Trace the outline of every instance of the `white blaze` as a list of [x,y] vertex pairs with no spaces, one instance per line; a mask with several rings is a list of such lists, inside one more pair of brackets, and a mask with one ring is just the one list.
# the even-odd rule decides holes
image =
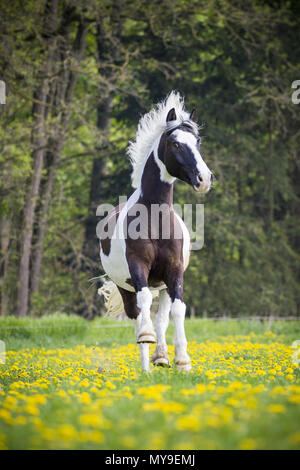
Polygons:
[[189,132],[181,130],[182,129],[178,129],[172,133],[176,138],[179,143],[186,144],[190,149],[194,156],[196,161],[196,165],[199,172],[203,181],[202,185],[205,190],[209,188],[211,184],[211,172],[206,164],[202,158],[197,145],[197,137],[193,134]]

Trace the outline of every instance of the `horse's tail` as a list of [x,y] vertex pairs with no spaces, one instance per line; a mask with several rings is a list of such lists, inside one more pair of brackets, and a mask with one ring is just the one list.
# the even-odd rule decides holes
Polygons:
[[123,313],[124,313],[124,306],[122,298],[120,293],[115,283],[106,276],[102,276],[106,278],[105,279],[101,288],[98,289],[98,294],[104,297],[104,302],[106,310],[106,316],[117,317]]
[[[96,279],[102,279],[103,283],[102,287],[98,289],[98,294],[104,298],[104,303],[106,310],[105,316],[118,317],[125,312],[123,301],[121,295],[117,286],[114,282],[109,279],[107,274]],[[159,290],[151,290],[152,297],[154,299],[159,296]]]

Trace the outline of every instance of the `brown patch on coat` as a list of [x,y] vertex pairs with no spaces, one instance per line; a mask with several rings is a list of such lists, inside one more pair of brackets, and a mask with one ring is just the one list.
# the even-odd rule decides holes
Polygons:
[[140,312],[140,310],[137,306],[137,301],[135,292],[128,291],[118,286],[118,289],[122,297],[123,302],[125,311],[128,317],[132,319],[136,319]]

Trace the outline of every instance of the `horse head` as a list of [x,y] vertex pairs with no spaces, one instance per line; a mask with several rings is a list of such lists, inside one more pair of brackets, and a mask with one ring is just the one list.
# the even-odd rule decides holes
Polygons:
[[178,125],[172,125],[177,119],[175,108],[171,108],[168,113],[166,120],[166,130],[161,138],[158,151],[158,157],[165,166],[167,171],[171,176],[187,183],[193,187],[198,193],[205,193],[209,191],[215,178],[201,156],[200,151],[201,139],[197,131],[197,127],[193,121],[194,115],[194,110],[191,114],[189,120],[184,121]]

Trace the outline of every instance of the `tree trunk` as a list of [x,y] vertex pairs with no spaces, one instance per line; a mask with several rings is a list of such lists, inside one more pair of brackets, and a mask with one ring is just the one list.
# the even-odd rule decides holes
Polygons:
[[[99,241],[96,236],[96,227],[98,220],[96,216],[96,210],[98,206],[102,201],[103,187],[103,178],[106,166],[105,157],[101,151],[98,156],[93,160],[88,213],[85,223],[85,236],[83,246],[83,254],[85,267],[89,269],[94,276],[93,266],[97,270],[99,259]],[[100,22],[97,23],[97,40],[98,64],[99,73],[105,76],[108,81],[112,80],[112,72],[110,67],[101,68],[107,59],[107,55],[113,58],[112,65],[118,61],[118,49],[115,45],[113,52],[111,52],[111,44],[106,37],[105,30]],[[97,127],[101,133],[105,136],[105,142],[109,144],[110,122],[110,118],[113,96],[113,92],[108,92],[106,97],[102,99],[97,109]],[[119,16],[119,10],[122,4],[122,0],[117,0],[114,2],[111,22],[115,25],[116,31],[115,36],[118,41],[121,34],[122,22]]]
[[[85,222],[85,235],[82,250],[82,266],[85,271],[89,273],[89,277],[93,277],[99,275],[99,241],[96,235],[96,227],[98,220],[96,216],[96,210],[98,206],[103,200],[103,177],[105,174],[107,152],[105,156],[103,151],[99,150],[99,154],[93,161],[90,190],[88,213]],[[101,67],[107,60],[107,56],[113,59],[110,65],[114,65],[118,59],[118,48],[114,45],[113,53],[111,50],[111,44],[106,37],[105,30],[100,22],[97,23],[97,29],[98,70],[109,82],[113,81],[111,67]],[[108,91],[106,97],[103,97],[97,109],[97,127],[105,138],[104,141],[109,148],[110,119],[113,96],[113,91]],[[96,314],[98,309],[97,302],[98,295],[96,286],[94,285],[92,299],[87,303],[84,298],[84,307],[80,309],[80,314],[88,318],[92,317]],[[119,11],[122,1],[116,0],[114,4],[111,22],[116,26],[116,40],[120,38],[122,22],[119,15]]]
[[58,150],[54,154],[54,158],[52,164],[50,168],[48,178],[45,187],[45,192],[41,209],[39,221],[38,226],[38,231],[37,240],[34,252],[34,257],[33,259],[32,270],[31,293],[33,294],[38,292],[39,288],[40,278],[40,273],[43,255],[43,246],[46,229],[47,216],[50,202],[52,190],[57,168],[59,157],[64,143],[60,141]]
[[1,306],[0,316],[6,316],[8,312],[7,313],[8,301],[8,296],[6,292],[6,279],[7,271],[9,260],[9,253],[10,231],[11,222],[9,218],[5,218],[0,222],[1,245],[1,254],[0,252],[2,258],[0,262],[0,280],[1,294],[0,298]]
[[[268,230],[272,231],[272,227],[274,219],[274,181],[273,183],[274,178],[273,173],[274,173],[273,166],[274,165],[273,160],[274,149],[273,134],[274,128],[273,123],[273,119],[274,118],[270,117],[269,130],[269,157],[268,180],[269,184],[268,193],[269,204],[268,213],[268,219],[269,225]],[[270,116],[272,116],[271,113]]]
[[[238,209],[238,213],[240,220],[242,220],[243,214],[243,201],[242,180],[242,176],[241,171],[238,171],[237,178],[237,183]],[[244,236],[243,234],[240,238],[238,251],[239,253],[239,264],[241,268],[243,268],[244,262],[245,251],[244,246]]]
[[[37,242],[35,249],[32,270],[32,274],[31,293],[37,293],[39,289],[40,277],[40,273],[43,255],[43,245],[46,228],[47,216],[54,182],[57,168],[67,133],[70,115],[70,105],[73,100],[74,91],[78,75],[78,72],[65,69],[65,62],[68,52],[68,48],[62,48],[60,60],[61,66],[61,78],[57,82],[55,114],[57,119],[51,136],[48,143],[48,154],[50,162],[48,173],[48,178],[45,185],[45,192],[41,207],[38,228]],[[87,25],[84,21],[80,21],[78,27],[73,49],[73,54],[78,62],[82,59],[85,48],[85,42],[87,29]],[[66,27],[63,27],[61,33],[64,37],[64,46],[69,44],[68,36],[70,33],[69,22]],[[65,24],[69,21],[66,13]]]
[[[93,261],[98,265],[99,251],[99,241],[96,235],[96,227],[98,220],[96,216],[96,210],[98,206],[102,201],[103,187],[103,177],[105,173],[106,163],[104,154],[100,151],[100,155],[93,160],[90,191],[88,215],[85,222],[85,236],[83,248],[83,255],[87,258],[85,261],[90,267],[94,264]],[[106,140],[109,140],[109,126],[112,97],[110,97],[99,106],[97,111],[98,113],[97,126],[100,131],[106,134]]]
[[[24,224],[21,251],[18,288],[17,305],[16,316],[26,316],[28,311],[29,289],[29,280],[30,262],[32,235],[34,220],[34,215],[40,184],[43,164],[44,150],[46,144],[44,120],[45,114],[45,106],[38,104],[34,112],[36,116],[36,125],[33,131],[33,144],[35,149],[32,156],[34,164],[29,191],[24,212]],[[42,103],[46,103],[47,85],[45,80],[43,84],[36,94],[36,98]]]
[[[23,216],[23,227],[21,241],[21,250],[19,272],[16,315],[21,317],[27,315],[29,303],[29,287],[31,250],[35,210],[40,186],[46,142],[46,125],[45,127],[48,89],[48,78],[43,78],[40,85],[35,92],[35,102],[33,108],[33,116],[35,120],[35,124],[32,130],[32,142],[33,150],[32,155],[33,165],[33,169]],[[56,37],[53,35],[56,25],[57,18],[58,0],[49,1],[46,5],[45,12],[45,37],[47,36],[48,45],[44,64],[41,70],[41,75],[47,77],[51,71],[53,66],[53,58],[55,50]]]

